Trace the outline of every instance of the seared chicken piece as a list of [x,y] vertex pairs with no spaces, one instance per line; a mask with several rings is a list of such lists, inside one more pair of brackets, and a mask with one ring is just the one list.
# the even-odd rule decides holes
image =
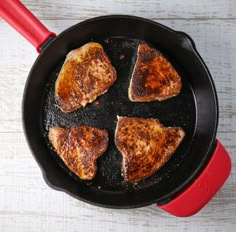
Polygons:
[[181,79],[179,75],[174,68],[166,58],[157,50],[148,46],[147,44],[139,44],[138,49],[136,62],[133,71],[128,92],[129,98],[131,101],[138,102],[146,102],[158,100],[161,101],[177,95],[180,91],[182,84]]
[[108,143],[108,133],[104,130],[98,129],[93,127],[85,126],[73,126],[69,128],[51,127],[49,130],[49,139],[55,150],[59,156],[64,162],[69,169],[73,172],[80,178],[85,180],[89,180],[93,179],[96,173],[96,159],[102,155],[105,151],[107,147]]
[[101,95],[107,91],[109,87],[113,84],[117,77],[116,72],[105,52],[100,44],[94,42],[90,42],[77,49],[73,50],[69,52],[57,78],[55,85],[55,96],[58,104],[61,110],[65,112],[71,112],[81,107],[83,107],[88,103],[90,103],[96,99],[100,95]]
[[141,180],[151,175],[158,170],[161,166],[165,164],[178,147],[185,135],[185,133],[182,128],[178,127],[164,127],[158,120],[154,119],[150,119],[131,117],[118,117],[118,120],[115,133],[115,143],[118,149],[121,153],[123,157],[122,166],[123,176],[126,181],[136,182]]

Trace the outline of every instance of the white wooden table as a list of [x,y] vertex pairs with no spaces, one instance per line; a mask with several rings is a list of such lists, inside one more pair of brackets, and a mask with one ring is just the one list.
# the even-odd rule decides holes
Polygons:
[[29,71],[37,55],[36,51],[31,45],[4,22],[0,19],[0,232],[7,232],[20,231],[25,232],[41,231],[39,232],[92,231],[191,231],[236,231],[236,95],[236,0],[191,0],[187,1],[173,0],[90,0],[86,1],[66,0],[62,1],[50,0],[35,1],[31,0],[22,0],[48,28],[58,33],[70,26],[88,18],[108,14],[130,14],[144,17],[154,20],[178,30],[182,30],[190,34],[195,41],[198,49],[209,68],[214,79],[218,93],[220,110],[219,126],[217,136],[225,146],[231,156],[233,165],[231,175],[223,187],[203,210],[190,218],[176,218],[159,209],[154,205],[138,209],[124,210],[116,210],[96,207],[79,201],[62,192],[55,191],[48,187],[42,177],[41,172],[29,150],[24,137],[21,122],[21,103],[24,84]]

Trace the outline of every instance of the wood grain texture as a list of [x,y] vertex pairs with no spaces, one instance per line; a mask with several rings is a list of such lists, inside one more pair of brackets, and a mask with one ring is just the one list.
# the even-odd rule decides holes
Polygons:
[[0,155],[0,232],[14,232],[55,231],[59,232],[70,231],[186,231],[194,232],[203,231],[235,231],[236,225],[236,94],[236,80],[235,76],[236,70],[236,1],[232,0],[193,0],[189,1],[165,0],[159,1],[153,0],[143,1],[113,0],[115,1],[101,0],[78,1],[74,0],[52,1],[44,0],[40,1],[22,0],[50,29],[59,33],[70,26],[90,17],[113,13],[132,14],[149,18],[181,31],[189,33],[195,41],[196,46],[211,72],[215,83],[218,94],[220,110],[219,124],[217,136],[225,146],[231,156],[233,167],[229,178],[223,187],[203,210],[189,218],[177,218],[169,215],[154,205],[138,209],[126,210],[118,210],[95,207],[74,199],[64,193],[50,189],[44,181],[40,170],[32,156],[29,150],[24,137],[21,122],[21,103],[25,80],[32,65],[37,56],[35,49],[4,22],[0,19]]
[[141,16],[154,19],[180,19],[184,18],[189,19],[194,19],[223,18],[227,19],[236,18],[236,0],[193,0],[189,1],[167,0],[95,0],[78,1],[74,0],[54,1],[43,0],[39,1],[23,0],[29,9],[33,11],[38,18],[43,19],[72,19],[83,20],[89,17],[92,17],[109,14],[128,14]]

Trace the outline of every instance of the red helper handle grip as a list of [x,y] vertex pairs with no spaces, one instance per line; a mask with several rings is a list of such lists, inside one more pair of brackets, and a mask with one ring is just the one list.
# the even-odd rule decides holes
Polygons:
[[156,205],[159,207],[173,215],[178,216],[190,216],[198,212],[215,194],[220,188],[229,176],[231,168],[231,161],[229,156],[227,152],[217,139],[217,145],[213,155],[203,171],[191,184],[172,200],[168,203],[163,205]]
[[52,32],[47,29],[29,10],[18,0],[1,0],[0,3],[0,17],[2,18],[14,28],[21,34],[36,48],[39,53],[40,51],[40,45],[42,45],[44,41],[46,41],[49,36],[55,36],[55,33]]

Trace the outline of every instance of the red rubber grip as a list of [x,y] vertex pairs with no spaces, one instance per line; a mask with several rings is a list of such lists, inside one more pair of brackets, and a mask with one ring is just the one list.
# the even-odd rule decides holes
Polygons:
[[40,51],[40,45],[50,36],[55,36],[55,33],[52,32],[47,29],[29,10],[18,0],[1,0],[0,3],[0,17],[2,18],[14,28],[21,34],[36,48],[39,53]]
[[217,145],[213,155],[203,171],[201,173],[189,186],[180,193],[172,200],[166,204],[162,205],[156,205],[159,207],[173,215],[183,217],[190,216],[196,213],[203,207],[207,204],[207,203],[215,194],[220,188],[229,176],[231,168],[231,161],[229,156],[227,152],[219,141],[217,139]]

